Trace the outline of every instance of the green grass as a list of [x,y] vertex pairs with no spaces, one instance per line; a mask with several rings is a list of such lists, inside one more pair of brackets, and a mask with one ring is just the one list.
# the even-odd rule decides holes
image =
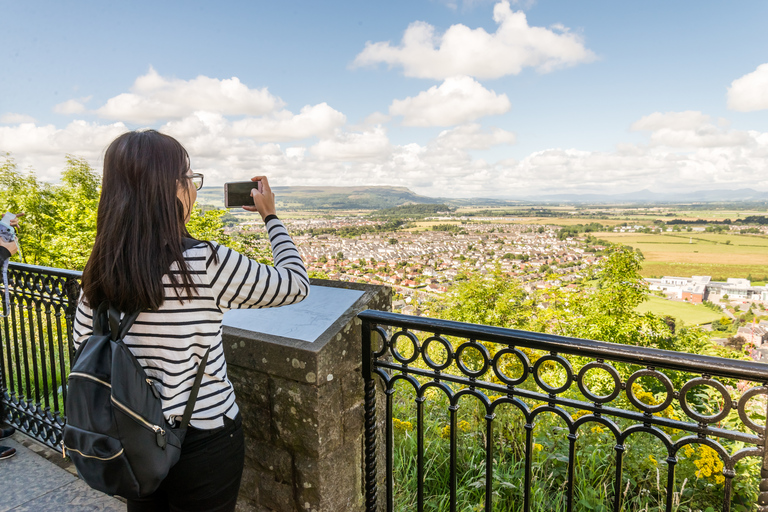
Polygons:
[[[751,265],[747,264],[707,263],[686,263],[664,262],[651,262],[645,261],[640,274],[644,277],[653,277],[660,278],[664,276],[674,276],[689,277],[695,275],[711,276],[714,281],[724,281],[728,278],[746,278],[750,275],[761,278],[768,274],[765,265],[755,264]],[[758,281],[754,281],[752,286],[759,286]]]
[[645,277],[708,275],[717,281],[729,277],[747,278],[751,273],[754,278],[761,278],[767,273],[768,263],[768,237],[733,234],[691,233],[678,233],[649,234],[627,233],[600,233],[595,235],[612,242],[624,244],[640,250],[645,258],[641,274]]
[[682,321],[687,325],[702,325],[720,319],[723,315],[716,312],[701,305],[696,305],[685,302],[678,302],[669,300],[655,296],[650,296],[648,300],[637,307],[638,312],[643,313],[650,312],[662,316],[671,316]]

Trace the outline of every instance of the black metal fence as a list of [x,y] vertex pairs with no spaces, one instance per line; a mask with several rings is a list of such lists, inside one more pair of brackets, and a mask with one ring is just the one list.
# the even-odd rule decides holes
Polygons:
[[[693,503],[709,494],[718,497],[710,510],[768,510],[768,451],[766,445],[768,366],[760,363],[644,348],[368,310],[359,315],[363,322],[363,375],[365,382],[365,486],[367,511],[390,510],[570,510],[695,510]],[[434,425],[435,409],[430,402],[443,404],[445,426]],[[642,489],[639,467],[647,467],[653,489]],[[470,419],[474,409],[478,432],[472,433],[472,421],[459,422],[460,413]],[[689,471],[690,479],[676,478],[676,469]],[[605,475],[604,481],[594,482],[595,473]],[[431,453],[442,448],[445,460]],[[471,444],[482,454],[472,457]],[[601,441],[609,448],[599,452]],[[593,486],[591,495],[583,487]],[[376,440],[383,434],[383,445]]]
[[[59,447],[64,420],[63,409],[66,392],[66,379],[69,372],[72,351],[71,342],[72,324],[80,291],[80,272],[15,263],[11,263],[8,270],[9,308],[3,301],[2,310],[4,315],[0,343],[0,397],[2,401],[3,419],[28,435],[55,449]],[[5,299],[0,291],[0,301]]]

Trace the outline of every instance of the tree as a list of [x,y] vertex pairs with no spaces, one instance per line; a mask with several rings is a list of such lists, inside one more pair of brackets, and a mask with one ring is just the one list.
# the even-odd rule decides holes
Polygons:
[[504,276],[497,268],[491,275],[487,276],[474,275],[452,287],[445,300],[444,307],[438,315],[442,318],[473,323],[521,329],[529,329],[532,311],[535,307],[534,301],[529,298],[518,282]]
[[640,273],[642,262],[642,256],[631,248],[624,246],[616,246],[610,249],[609,255],[602,263],[597,272],[597,288],[585,294],[583,300],[576,301],[575,305],[581,313],[572,328],[576,332],[570,335],[604,341],[662,348],[672,348],[672,334],[669,327],[663,319],[650,313],[640,314],[635,309],[648,298],[648,288]]
[[54,228],[50,242],[51,266],[82,269],[88,260],[95,240],[98,204],[100,193],[100,177],[84,159],[67,155],[67,165],[62,174],[62,186],[54,188],[53,200],[56,206],[56,216],[53,220]]
[[97,205],[100,192],[100,178],[85,160],[70,155],[66,157],[67,164],[62,174],[62,183],[54,185],[39,181],[33,171],[21,171],[10,155],[6,155],[5,161],[0,166],[0,205],[7,211],[26,213],[18,231],[21,261],[32,264],[81,270],[88,258],[95,238]]
[[502,274],[498,269],[487,276],[473,276],[452,288],[442,309],[436,308],[439,316],[447,319],[556,334],[626,344],[673,348],[674,336],[668,324],[661,318],[650,313],[640,314],[634,309],[647,298],[648,289],[639,273],[642,259],[640,254],[628,247],[618,246],[611,249],[609,255],[600,265],[595,275],[594,284],[587,284],[576,290],[555,287],[545,290],[533,290],[527,293],[518,282]]

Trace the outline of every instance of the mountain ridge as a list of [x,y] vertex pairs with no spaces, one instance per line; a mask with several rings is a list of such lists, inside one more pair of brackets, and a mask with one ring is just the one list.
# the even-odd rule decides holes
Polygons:
[[[749,188],[726,190],[708,190],[694,191],[682,194],[666,193],[658,193],[645,189],[630,193],[608,194],[566,194],[562,193],[538,194],[534,197],[510,197],[496,198],[482,197],[460,198],[431,197],[418,194],[405,187],[385,186],[351,186],[347,187],[327,186],[277,186],[272,188],[275,193],[278,207],[286,209],[347,210],[375,210],[411,204],[446,204],[451,206],[504,207],[553,203],[592,204],[616,204],[723,202],[759,202],[768,201],[768,191],[759,191]],[[199,192],[201,202],[223,207],[223,187],[219,187],[207,187]]]

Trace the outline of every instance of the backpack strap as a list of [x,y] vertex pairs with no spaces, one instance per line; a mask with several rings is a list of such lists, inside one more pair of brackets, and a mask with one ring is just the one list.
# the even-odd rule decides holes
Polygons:
[[[121,313],[115,308],[110,305],[108,312],[108,319],[111,336],[112,341],[121,341],[127,333],[140,313],[140,310],[127,315],[121,319]],[[103,304],[99,309],[100,311]]]
[[182,250],[185,251],[190,249],[201,243],[201,241],[188,237],[182,237]]
[[186,431],[190,421],[198,395],[202,379],[207,364],[210,348],[209,348],[204,355],[200,363],[198,371],[186,405],[182,419],[179,428]]
[[99,305],[97,309],[93,311],[93,331],[94,335],[99,336],[105,335],[108,331],[108,323],[107,314],[109,307],[109,302],[104,302]]

